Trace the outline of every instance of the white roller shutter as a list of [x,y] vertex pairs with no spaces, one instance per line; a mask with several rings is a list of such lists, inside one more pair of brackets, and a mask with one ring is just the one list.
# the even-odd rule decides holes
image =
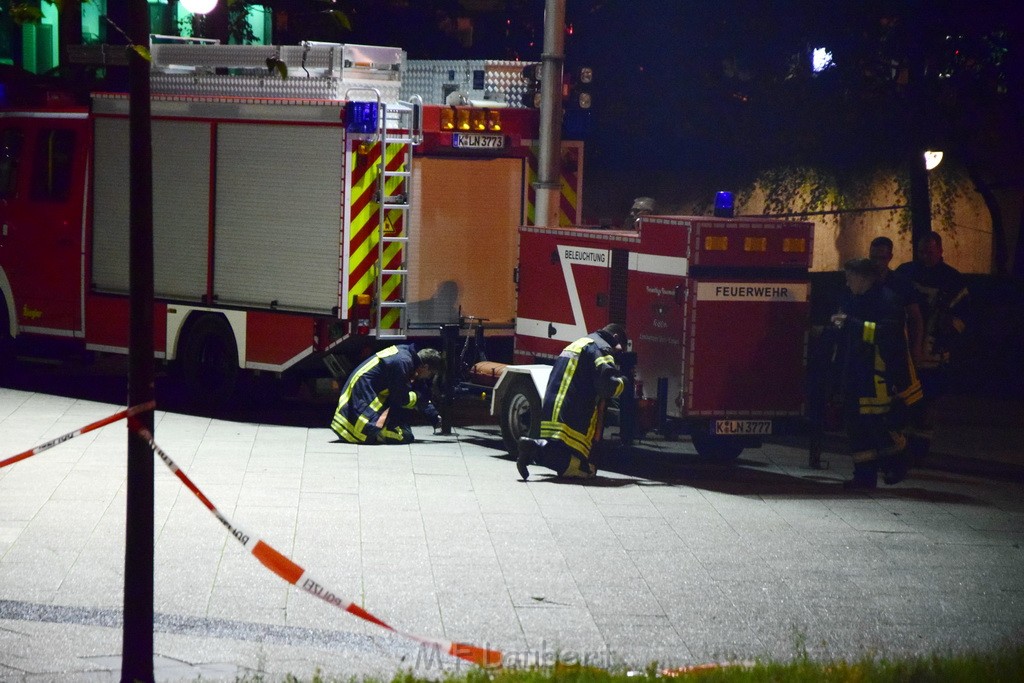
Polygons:
[[295,125],[220,124],[217,135],[217,171],[214,290],[219,303],[269,307],[274,301],[280,309],[329,313],[338,303],[343,151],[343,130],[339,127]]
[[197,301],[206,293],[209,232],[210,142],[210,124],[205,122],[173,121],[154,121],[152,130],[154,165],[154,293],[159,297]]
[[[157,296],[175,299],[198,300],[206,291],[209,185],[209,124],[183,121],[154,121],[152,126],[154,239],[154,287]],[[128,120],[123,118],[97,118],[95,126],[95,158],[93,250],[93,282],[98,291],[127,293],[129,289],[129,157]]]
[[95,288],[101,291],[128,293],[129,162],[128,129],[128,120],[119,118],[96,118],[94,130],[94,208],[92,266],[92,282]]

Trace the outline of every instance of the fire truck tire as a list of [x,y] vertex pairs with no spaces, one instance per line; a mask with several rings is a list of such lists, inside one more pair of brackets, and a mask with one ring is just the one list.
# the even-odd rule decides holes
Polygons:
[[729,462],[738,458],[744,449],[744,445],[741,440],[730,436],[719,436],[703,433],[695,433],[691,435],[694,447],[700,457],[716,462]]
[[15,357],[14,341],[10,333],[8,311],[3,295],[0,293],[0,380],[11,373],[14,365]]
[[239,373],[237,348],[233,333],[223,316],[205,313],[190,326],[180,347],[178,355],[180,374],[192,402],[207,407],[223,407],[234,395]]
[[523,437],[538,438],[540,433],[541,399],[529,377],[521,376],[515,378],[502,399],[500,419],[500,426],[504,443],[509,452],[516,453],[518,449],[518,438]]

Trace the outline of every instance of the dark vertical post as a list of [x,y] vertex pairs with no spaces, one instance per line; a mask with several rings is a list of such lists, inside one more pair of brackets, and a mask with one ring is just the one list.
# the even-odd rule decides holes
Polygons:
[[928,134],[931,125],[927,113],[927,75],[924,43],[927,26],[922,2],[910,2],[907,25],[908,54],[907,65],[908,72],[907,90],[910,128],[908,157],[909,197],[911,220],[912,245],[915,249],[919,239],[931,231],[931,205],[928,172],[925,166],[924,155],[927,146]]
[[[154,398],[153,312],[153,237],[152,148],[151,144],[149,62],[132,49],[129,53],[130,219],[129,249],[130,303],[128,406],[148,402]],[[128,435],[127,488],[122,681],[153,681],[154,457],[146,442],[131,430]],[[130,0],[130,35],[134,44],[147,47],[150,24],[148,0]],[[147,411],[138,415],[137,419],[152,431],[154,413]]]
[[925,166],[923,145],[917,145],[911,152],[909,162],[909,202],[911,214],[911,223],[913,244],[915,249],[920,239],[932,230],[931,207],[928,172]]
[[441,390],[441,395],[439,413],[441,417],[441,433],[449,436],[452,432],[454,398],[455,387],[460,377],[460,366],[461,360],[457,351],[457,344],[459,339],[460,325],[456,323],[445,323],[441,329],[445,370]]
[[619,355],[619,367],[626,379],[624,390],[619,397],[620,439],[623,445],[628,446],[632,445],[636,435],[637,428],[636,419],[635,370],[637,363],[637,356],[635,352],[624,352]]

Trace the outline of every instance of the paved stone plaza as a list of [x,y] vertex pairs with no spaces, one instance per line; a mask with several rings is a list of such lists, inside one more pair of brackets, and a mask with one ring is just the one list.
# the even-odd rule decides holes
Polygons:
[[[360,447],[337,443],[330,429],[270,425],[157,412],[156,441],[228,518],[297,562],[344,599],[353,601],[405,633],[498,648],[508,664],[546,663],[558,656],[611,668],[641,669],[654,659],[666,666],[758,658],[898,656],[988,649],[1024,640],[1024,506],[1021,479],[919,469],[906,482],[867,494],[844,493],[839,484],[853,467],[846,456],[826,452],[827,470],[807,469],[807,452],[796,443],[747,451],[734,467],[700,462],[688,441],[646,441],[628,457],[616,457],[590,484],[564,483],[536,473],[522,483],[493,426],[456,428],[453,436],[436,436],[421,427],[412,446]],[[121,421],[0,470],[0,681],[113,681],[119,679],[126,481],[126,428]],[[434,653],[303,593],[264,568],[158,460],[156,472],[155,671],[158,680],[231,680],[244,676],[378,675],[386,678],[403,669],[439,676],[467,664]],[[116,412],[124,406],[0,387],[0,460]],[[1011,461],[1020,443],[1006,431],[999,457]]]

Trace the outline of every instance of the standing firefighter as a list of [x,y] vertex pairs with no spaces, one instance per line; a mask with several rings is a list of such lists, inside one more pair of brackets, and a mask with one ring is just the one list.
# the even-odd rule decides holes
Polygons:
[[625,349],[628,340],[624,326],[613,323],[568,345],[556,361],[547,385],[543,403],[539,439],[520,437],[516,467],[525,481],[529,476],[528,464],[537,464],[554,470],[559,476],[573,478],[590,478],[596,475],[596,467],[588,460],[601,417],[602,400],[620,396],[626,383],[616,364],[615,354]]
[[851,259],[844,264],[846,280],[852,296],[839,313],[832,316],[831,322],[840,332],[837,354],[845,418],[854,464],[854,478],[844,483],[844,488],[871,489],[877,487],[877,475],[880,467],[884,470],[886,483],[896,483],[906,476],[905,446],[907,440],[893,421],[894,385],[898,382],[897,371],[905,366],[908,352],[904,327],[904,314],[891,290],[883,287],[879,281],[879,269],[871,259]]
[[438,351],[431,349],[415,350],[411,344],[387,347],[361,363],[349,376],[342,390],[331,426],[343,441],[356,444],[406,444],[413,441],[408,411],[419,409],[435,428],[441,423],[438,411],[424,394],[413,389],[413,383],[430,379],[441,369],[441,357]]
[[969,296],[963,275],[944,261],[941,235],[931,231],[917,242],[915,261],[900,265],[895,272],[909,279],[918,293],[924,322],[924,337],[919,357],[915,358],[924,394],[923,409],[915,412],[910,431],[910,446],[913,457],[919,461],[928,455],[933,431],[933,419],[932,411],[935,400],[947,391],[950,358],[964,330],[969,304]]

